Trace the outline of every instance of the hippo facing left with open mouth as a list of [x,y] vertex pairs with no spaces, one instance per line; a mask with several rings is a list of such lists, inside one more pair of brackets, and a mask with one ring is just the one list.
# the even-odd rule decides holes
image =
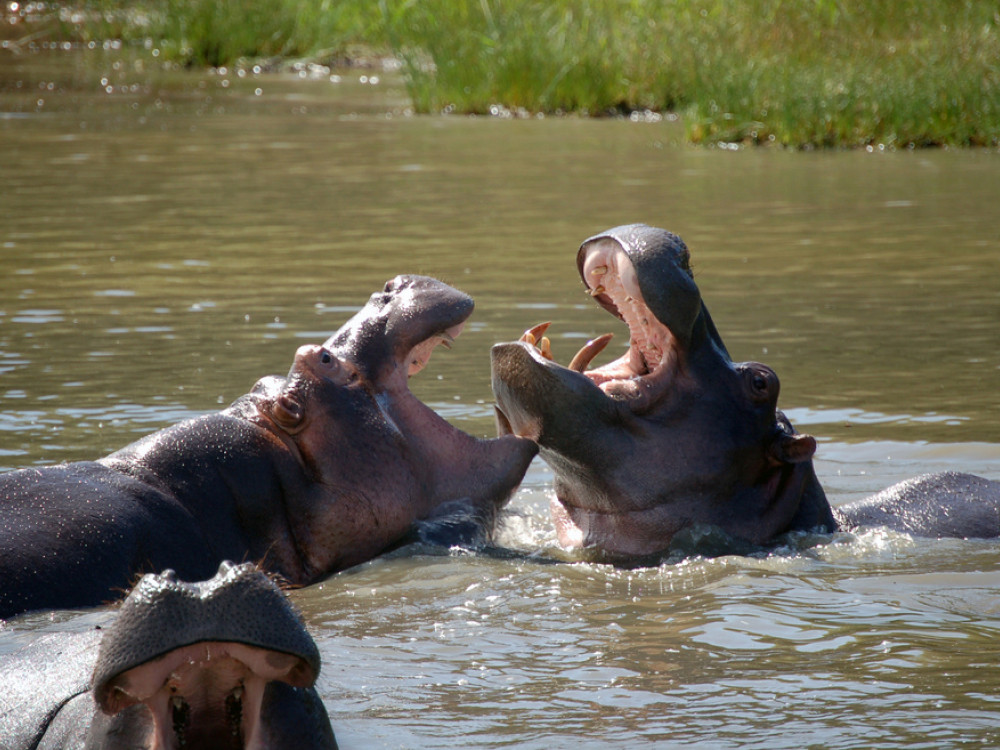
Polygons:
[[686,245],[674,234],[641,224],[613,228],[583,242],[577,254],[577,266],[588,292],[600,305],[627,324],[630,336],[627,353],[607,366],[586,369],[608,342],[608,334],[587,343],[566,368],[552,361],[543,324],[527,332],[519,342],[497,344],[492,351],[492,380],[501,432],[533,438],[556,477],[551,510],[561,544],[628,556],[654,555],[665,550],[678,532],[699,525],[721,529],[731,538],[759,545],[792,530],[831,531],[875,523],[922,536],[993,537],[1000,535],[1000,483],[969,475],[931,475],[899,485],[871,498],[832,510],[811,465],[817,442],[810,436],[797,433],[777,407],[779,380],[772,369],[757,362],[733,363],[694,282]]
[[474,309],[471,297],[439,281],[423,276],[399,276],[392,280],[322,346],[300,346],[288,377],[265,377],[227,409],[161,430],[99,460],[9,472],[0,478],[0,619],[26,610],[91,606],[110,599],[140,572],[170,568],[187,581],[209,578],[222,559],[254,560],[298,586],[369,559],[400,543],[416,526],[439,523],[462,534],[491,532],[495,515],[517,487],[538,448],[529,440],[511,436],[479,440],[450,425],[408,391],[408,377],[422,368],[436,345],[450,344]]

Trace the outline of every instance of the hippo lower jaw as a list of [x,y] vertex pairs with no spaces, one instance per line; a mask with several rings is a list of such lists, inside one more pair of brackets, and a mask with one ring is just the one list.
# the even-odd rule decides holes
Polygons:
[[[617,489],[616,457],[629,451],[621,435],[628,434],[635,418],[632,401],[607,395],[587,374],[559,365],[547,355],[547,345],[535,346],[530,330],[521,341],[497,344],[492,349],[493,386],[499,431],[530,438],[539,443],[541,455],[552,467],[556,475],[555,495],[550,502],[550,510],[560,545],[567,549],[594,548],[616,555],[648,555],[663,549],[680,526],[675,507],[658,504],[642,507]],[[616,442],[605,450],[596,450],[589,461],[573,453],[576,446],[589,440]]]
[[384,415],[407,439],[416,461],[429,478],[426,483],[430,493],[420,515],[430,514],[442,504],[454,501],[466,501],[475,506],[499,508],[519,485],[530,462],[539,450],[533,441],[523,437],[507,435],[494,438],[479,439],[454,426],[417,398],[409,388],[409,379],[426,365],[435,349],[440,346],[449,349],[464,328],[464,320],[417,343],[399,358],[397,367],[377,383],[379,394],[377,401]]

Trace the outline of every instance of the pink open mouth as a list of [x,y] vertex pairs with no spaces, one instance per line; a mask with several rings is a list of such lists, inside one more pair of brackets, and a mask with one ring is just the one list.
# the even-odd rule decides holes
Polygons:
[[[633,265],[620,245],[610,238],[591,243],[582,265],[582,272],[588,293],[612,309],[627,324],[629,331],[629,347],[622,356],[603,366],[587,369],[595,358],[607,347],[614,335],[607,333],[587,342],[572,359],[567,367],[585,375],[609,397],[627,402],[634,413],[642,413],[670,387],[679,369],[680,359],[677,341],[668,328],[658,320],[646,304],[641,294]],[[550,340],[544,335],[550,324],[546,322],[535,326],[524,333],[520,340],[536,347],[542,356],[553,361]]]

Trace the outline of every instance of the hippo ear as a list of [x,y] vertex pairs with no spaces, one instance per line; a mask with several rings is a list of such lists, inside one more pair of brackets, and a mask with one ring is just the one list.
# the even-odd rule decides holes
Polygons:
[[783,432],[779,430],[770,447],[769,456],[772,461],[777,464],[796,464],[810,460],[816,452],[816,439],[809,435]]
[[276,424],[289,434],[294,434],[302,429],[305,412],[304,406],[286,393],[281,393],[273,403],[271,409],[271,416]]

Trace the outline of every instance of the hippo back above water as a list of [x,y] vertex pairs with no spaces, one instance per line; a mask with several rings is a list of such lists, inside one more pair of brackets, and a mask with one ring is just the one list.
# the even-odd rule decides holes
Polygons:
[[498,511],[518,485],[537,448],[531,441],[512,436],[481,441],[455,429],[411,394],[407,378],[423,367],[435,346],[452,342],[473,310],[472,298],[432,278],[403,275],[389,282],[323,346],[300,346],[287,377],[266,377],[225,410],[166,428],[99,460],[9,472],[0,477],[0,619],[30,609],[90,606],[112,599],[141,572],[171,568],[188,581],[209,578],[222,559],[257,560],[295,585],[304,585],[371,558],[402,541],[419,525],[460,519],[487,535]]
[[551,510],[560,541],[564,546],[594,549],[617,557],[661,554],[679,532],[701,526],[721,529],[730,540],[760,546],[793,529],[829,532],[873,523],[920,535],[995,537],[1000,535],[1000,483],[968,475],[934,475],[910,481],[868,500],[832,510],[812,466],[817,441],[796,431],[777,407],[780,386],[777,374],[763,363],[733,363],[694,282],[687,246],[674,234],[642,224],[612,228],[585,241],[577,253],[577,266],[587,291],[600,305],[629,326],[629,345],[624,355],[608,365],[586,369],[611,337],[606,335],[587,343],[567,368],[554,362],[542,337],[546,325],[528,331],[520,341],[495,345],[492,352],[492,378],[501,432],[533,438],[556,476]]

